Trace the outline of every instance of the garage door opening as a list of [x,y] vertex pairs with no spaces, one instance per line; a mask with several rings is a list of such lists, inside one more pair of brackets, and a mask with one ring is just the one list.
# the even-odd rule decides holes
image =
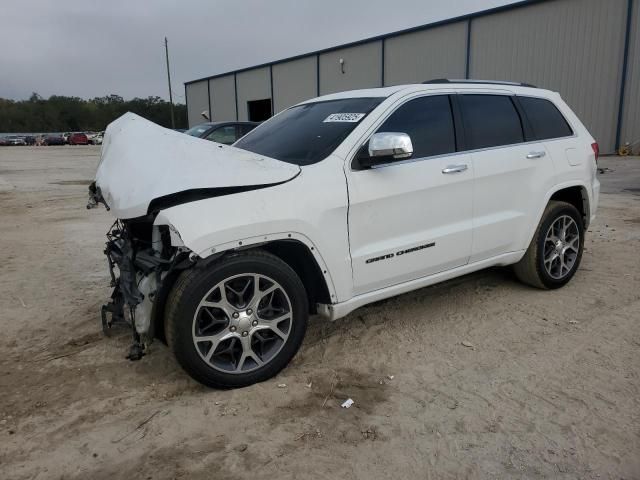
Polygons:
[[271,117],[271,99],[263,99],[261,100],[247,101],[248,113],[248,117],[249,121],[260,122],[264,121]]

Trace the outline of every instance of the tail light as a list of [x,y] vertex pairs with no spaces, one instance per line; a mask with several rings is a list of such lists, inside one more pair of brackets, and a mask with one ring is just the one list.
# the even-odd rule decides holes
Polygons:
[[597,142],[595,142],[591,144],[591,146],[595,155],[595,157],[596,163],[597,163],[599,155],[599,146]]

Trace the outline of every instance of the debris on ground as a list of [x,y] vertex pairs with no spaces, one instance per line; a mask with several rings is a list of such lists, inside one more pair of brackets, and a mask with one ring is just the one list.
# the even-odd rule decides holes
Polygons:
[[461,342],[462,345],[469,348],[474,348],[474,345],[470,342],[465,340]]
[[315,432],[305,432],[299,435],[294,439],[296,440],[300,440],[304,438],[310,437],[321,438],[322,434],[320,430],[316,428]]
[[342,408],[349,408],[356,402],[350,398],[346,399],[341,405]]
[[278,384],[277,387],[280,388],[285,388],[288,386],[284,383],[280,383],[282,384]]
[[366,429],[361,430],[364,439],[372,440],[376,440],[378,435],[377,434],[377,428],[375,425],[371,425],[373,426],[370,426]]

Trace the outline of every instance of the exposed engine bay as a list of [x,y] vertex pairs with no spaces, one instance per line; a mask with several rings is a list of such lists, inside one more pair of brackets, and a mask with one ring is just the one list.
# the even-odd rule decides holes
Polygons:
[[133,340],[127,358],[131,360],[140,360],[157,333],[162,337],[163,333],[155,331],[155,319],[163,313],[156,307],[156,299],[167,294],[162,288],[164,280],[170,275],[177,275],[180,271],[193,265],[195,257],[187,248],[171,246],[169,226],[153,226],[154,214],[141,218],[126,220],[117,220],[107,234],[107,240],[104,252],[107,258],[113,290],[110,302],[101,308],[102,327],[105,334],[109,335],[115,325],[128,325],[132,331]]

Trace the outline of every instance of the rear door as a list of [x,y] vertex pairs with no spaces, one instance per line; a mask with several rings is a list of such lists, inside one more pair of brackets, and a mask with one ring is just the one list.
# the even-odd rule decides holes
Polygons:
[[465,136],[465,147],[472,153],[474,168],[474,217],[473,242],[470,263],[476,262],[506,253],[521,250],[527,247],[532,225],[536,222],[540,203],[554,181],[554,169],[552,161],[543,142],[527,140],[525,133],[526,121],[514,96],[507,94],[460,92],[457,97],[463,119]]
[[349,198],[348,225],[355,294],[360,294],[440,272],[466,264],[471,250],[473,175],[471,154],[457,152],[455,130],[450,96],[445,94],[418,97],[406,100],[387,116],[375,132],[406,132],[412,139],[414,154],[409,160],[392,162],[366,170],[346,169]]

